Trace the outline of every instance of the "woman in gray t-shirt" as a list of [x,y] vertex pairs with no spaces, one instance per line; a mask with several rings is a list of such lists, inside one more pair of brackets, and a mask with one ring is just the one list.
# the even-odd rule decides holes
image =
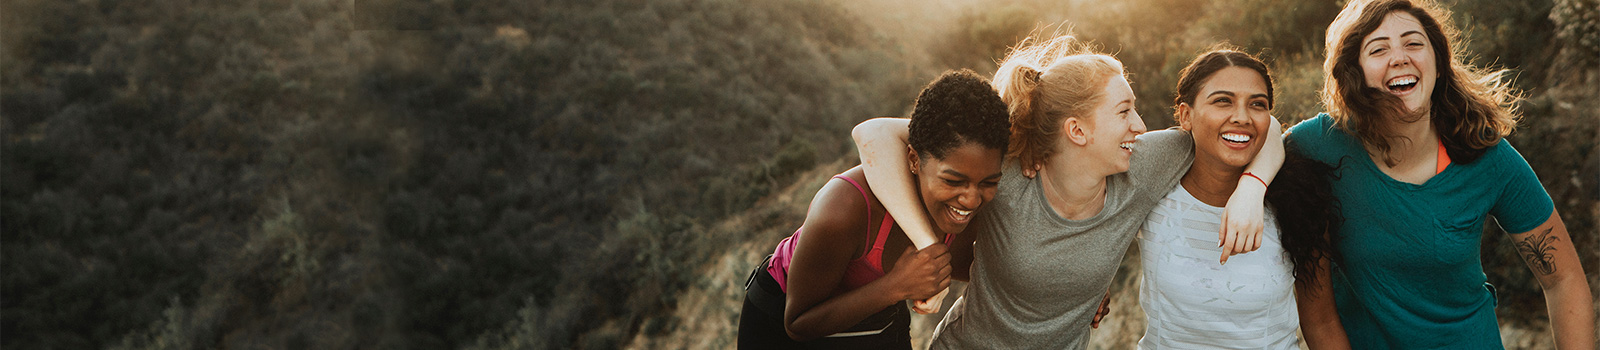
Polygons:
[[[1041,42],[1023,42],[1002,64],[993,81],[1009,108],[1012,125],[1011,143],[996,197],[951,245],[953,278],[971,281],[964,297],[955,305],[937,330],[932,348],[1085,348],[1091,323],[1122,258],[1145,217],[1165,194],[1173,189],[1193,159],[1193,140],[1175,130],[1145,133],[1145,125],[1134,108],[1135,99],[1120,62],[1109,56],[1090,52],[1068,35]],[[906,232],[932,232],[915,202],[912,181],[906,174],[905,120],[879,118],[862,123],[854,132],[868,180],[878,185],[872,189]],[[1262,179],[1242,179],[1225,212],[1222,239],[1226,255],[1256,249],[1263,224],[1263,193],[1282,161],[1281,127],[1274,125],[1249,171]],[[1023,177],[1023,169],[1038,171],[1034,178]]]

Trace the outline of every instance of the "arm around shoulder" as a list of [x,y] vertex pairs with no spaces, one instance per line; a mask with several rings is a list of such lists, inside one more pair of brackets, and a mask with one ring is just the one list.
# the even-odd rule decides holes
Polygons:
[[939,237],[929,223],[930,219],[919,202],[915,181],[910,172],[910,161],[908,157],[909,119],[899,118],[874,118],[857,125],[852,131],[852,136],[856,143],[864,173],[873,193],[906,233],[916,247],[920,249],[939,242]]

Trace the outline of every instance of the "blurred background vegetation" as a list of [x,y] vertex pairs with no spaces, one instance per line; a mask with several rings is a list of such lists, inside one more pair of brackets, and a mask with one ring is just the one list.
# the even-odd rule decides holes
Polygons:
[[[1147,124],[1166,127],[1176,72],[1206,46],[1225,40],[1264,55],[1279,78],[1278,116],[1291,122],[1315,115],[1323,30],[1339,9],[1339,2],[1250,0],[1186,1],[767,0],[429,1],[372,0],[106,1],[2,0],[0,9],[0,316],[0,347],[37,349],[344,348],[730,348],[744,274],[798,223],[820,180],[855,163],[847,132],[855,122],[879,115],[904,115],[921,84],[947,68],[970,68],[989,74],[1006,48],[1034,29],[1064,23],[1127,63]],[[1593,0],[1447,1],[1477,64],[1511,69],[1525,95],[1523,123],[1511,138],[1556,200],[1596,288],[1600,154],[1597,149],[1600,71],[1600,9]],[[1491,281],[1500,287],[1502,325],[1541,332],[1547,328],[1540,290],[1498,228],[1489,225],[1483,257]]]

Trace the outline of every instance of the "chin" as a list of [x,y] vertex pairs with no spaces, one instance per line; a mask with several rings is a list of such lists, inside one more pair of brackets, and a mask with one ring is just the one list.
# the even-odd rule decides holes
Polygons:
[[[954,234],[959,233],[964,231],[968,224],[959,224],[941,223],[939,227],[943,234]],[[939,237],[937,238],[943,239],[943,237]]]
[[1131,167],[1131,162],[1124,162],[1113,165],[1113,169],[1117,171],[1114,173],[1123,173],[1128,171]]

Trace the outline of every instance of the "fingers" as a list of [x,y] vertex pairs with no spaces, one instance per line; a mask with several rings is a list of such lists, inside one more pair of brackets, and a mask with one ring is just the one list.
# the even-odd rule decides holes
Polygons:
[[1256,238],[1256,245],[1254,248],[1250,248],[1250,251],[1258,251],[1258,249],[1261,249],[1261,242],[1267,239],[1261,237],[1262,233],[1262,229],[1266,229],[1266,227],[1256,227],[1256,233],[1250,236]]
[[942,264],[947,264],[951,256],[948,248],[949,247],[943,244],[935,244],[924,248],[919,252],[933,261]]
[[1255,229],[1257,230],[1247,231],[1246,230],[1249,244],[1246,245],[1244,252],[1252,252],[1258,249],[1260,245],[1261,238],[1259,229]]
[[1109,289],[1103,298],[1103,299],[1091,323],[1091,327],[1097,329],[1099,324],[1105,316],[1109,314]]
[[930,302],[925,300],[914,300],[912,307],[915,312],[925,315],[934,313],[938,311],[938,306],[934,305]]
[[913,300],[913,310],[921,314],[930,314],[938,312],[944,298],[948,291],[948,289],[942,288],[935,294],[927,299],[919,300]]
[[1224,233],[1221,245],[1223,249],[1220,262],[1221,264],[1225,264],[1230,256],[1234,254],[1235,251],[1233,242],[1236,236],[1230,229],[1228,232]]
[[1237,227],[1232,230],[1232,235],[1234,235],[1234,254],[1240,254],[1248,252],[1248,248],[1252,244],[1250,241],[1251,235],[1247,234],[1246,228],[1242,227]]
[[1227,233],[1228,229],[1229,215],[1225,209],[1221,217],[1221,223],[1218,228],[1218,240],[1219,242],[1218,247],[1220,248],[1225,246],[1227,241]]
[[909,246],[901,253],[901,260],[910,257],[916,257],[917,253],[918,253],[917,249],[913,246]]

